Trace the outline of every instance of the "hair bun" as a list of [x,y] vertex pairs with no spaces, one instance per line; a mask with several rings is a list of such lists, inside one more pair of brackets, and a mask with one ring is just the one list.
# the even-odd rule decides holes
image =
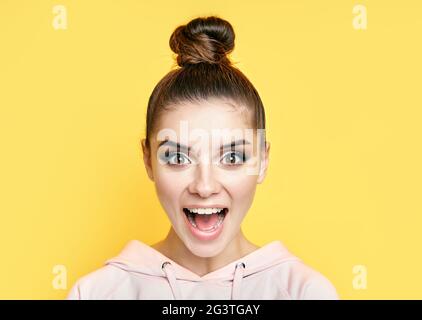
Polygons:
[[202,63],[219,64],[225,64],[230,65],[231,63],[227,56],[234,48],[234,44],[235,34],[230,22],[215,16],[197,18],[191,21],[186,25],[182,25],[176,28],[169,40],[170,47],[177,55],[177,64],[182,67],[186,65]]

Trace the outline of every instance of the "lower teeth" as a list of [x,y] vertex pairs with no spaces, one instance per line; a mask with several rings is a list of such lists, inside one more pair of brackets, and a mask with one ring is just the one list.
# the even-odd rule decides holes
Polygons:
[[217,223],[213,226],[207,229],[200,229],[196,224],[193,217],[193,214],[188,213],[187,216],[188,220],[191,224],[192,225],[199,230],[207,232],[211,232],[217,229],[222,223],[225,217],[225,214],[223,213],[218,213],[218,219]]

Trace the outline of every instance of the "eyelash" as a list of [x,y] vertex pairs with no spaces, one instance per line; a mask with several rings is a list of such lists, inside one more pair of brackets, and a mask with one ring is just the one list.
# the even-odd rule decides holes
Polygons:
[[[181,167],[190,163],[180,164],[171,163],[170,159],[175,156],[177,157],[177,155],[181,155],[187,159],[188,159],[184,153],[178,152],[171,152],[169,153],[165,152],[165,153],[161,158],[167,165],[175,167]],[[250,158],[246,156],[245,152],[244,152],[231,151],[224,154],[221,159],[223,159],[229,155],[235,154],[236,156],[240,157],[240,159],[238,163],[229,163],[225,165],[230,166],[239,166],[245,163],[245,162]]]

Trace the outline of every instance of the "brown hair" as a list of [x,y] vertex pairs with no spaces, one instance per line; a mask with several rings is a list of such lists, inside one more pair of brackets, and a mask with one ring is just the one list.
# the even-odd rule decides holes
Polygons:
[[177,27],[171,36],[169,42],[171,50],[177,54],[177,63],[179,67],[171,71],[161,79],[155,87],[149,99],[146,120],[146,146],[150,148],[150,139],[160,114],[172,106],[176,106],[186,102],[198,103],[211,98],[218,98],[233,101],[235,105],[242,105],[251,111],[253,115],[253,129],[265,129],[265,114],[263,104],[257,91],[249,80],[240,70],[233,66],[227,55],[233,51],[234,47],[235,34],[233,28],[229,22],[216,16],[209,17],[201,17],[191,20],[188,24]]

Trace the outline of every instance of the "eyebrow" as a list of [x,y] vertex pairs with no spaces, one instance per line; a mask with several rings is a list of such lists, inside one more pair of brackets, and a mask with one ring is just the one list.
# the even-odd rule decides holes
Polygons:
[[[172,146],[177,148],[177,150],[187,150],[189,154],[191,150],[191,147],[186,146],[173,141],[167,139],[159,143],[158,148],[162,146],[163,145],[167,145],[171,147]],[[244,139],[239,139],[241,140],[233,141],[230,143],[223,145],[220,147],[220,151],[221,151],[228,148],[234,148],[235,146],[242,145],[242,146],[251,144],[250,143],[250,142]]]

